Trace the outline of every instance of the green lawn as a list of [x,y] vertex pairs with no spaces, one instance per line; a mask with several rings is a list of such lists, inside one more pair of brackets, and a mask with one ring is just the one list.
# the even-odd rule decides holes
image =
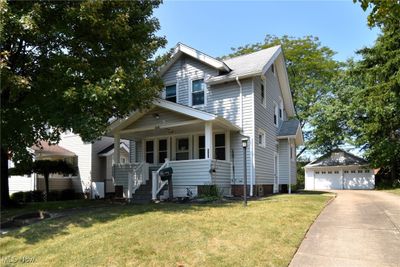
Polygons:
[[383,190],[383,191],[395,194],[400,196],[400,188],[395,188],[393,189],[387,189]]
[[240,202],[204,205],[174,204],[124,205],[105,206],[57,219],[51,219],[16,230],[2,236],[0,242],[0,255],[3,263],[7,260],[15,260],[22,265],[21,258],[34,259],[36,266],[94,266],[98,265],[125,266],[273,266],[287,266],[309,227],[325,205],[332,196],[323,194],[278,195],[249,203],[245,209]]

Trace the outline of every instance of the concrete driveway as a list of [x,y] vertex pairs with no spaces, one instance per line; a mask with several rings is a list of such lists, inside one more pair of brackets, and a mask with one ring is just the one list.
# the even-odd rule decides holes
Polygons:
[[389,266],[400,266],[400,197],[396,195],[379,191],[352,191],[344,190],[342,191],[334,191],[337,195],[336,199],[331,202],[322,212],[310,229],[293,259],[290,266],[305,266],[309,267],[314,266],[335,266],[339,267],[354,266],[363,266],[361,267],[374,266],[380,267]]

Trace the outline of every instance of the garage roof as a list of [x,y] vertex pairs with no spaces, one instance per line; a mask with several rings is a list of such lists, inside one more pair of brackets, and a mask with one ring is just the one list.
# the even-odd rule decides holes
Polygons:
[[356,165],[360,166],[364,165],[368,165],[368,162],[364,159],[341,149],[337,149],[333,150],[329,153],[313,161],[305,166],[306,167],[315,167],[336,166],[341,166]]

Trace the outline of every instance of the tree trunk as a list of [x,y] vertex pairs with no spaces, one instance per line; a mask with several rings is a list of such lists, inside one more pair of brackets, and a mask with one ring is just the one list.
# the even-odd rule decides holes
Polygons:
[[44,173],[45,185],[45,189],[46,193],[44,201],[45,199],[46,203],[48,201],[49,191],[49,173]]
[[398,179],[398,175],[397,173],[398,169],[398,165],[396,164],[398,164],[396,160],[395,159],[392,163],[391,170],[391,177],[392,183]]
[[1,184],[1,207],[8,207],[10,203],[9,193],[8,174],[8,149],[1,147],[1,160],[0,158],[1,166],[1,178],[0,176]]

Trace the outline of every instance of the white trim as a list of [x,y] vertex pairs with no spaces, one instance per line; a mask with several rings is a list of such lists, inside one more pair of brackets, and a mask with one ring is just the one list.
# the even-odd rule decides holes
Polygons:
[[[188,79],[189,83],[189,87],[188,85],[189,91],[189,106],[191,106],[193,108],[204,108],[207,104],[207,91],[208,93],[207,87],[208,87],[204,80],[205,80],[204,75],[203,77],[196,78],[198,77],[192,77]],[[203,89],[202,91],[204,95],[203,102],[203,104],[193,105],[193,82],[198,81],[200,80],[203,80],[202,89]],[[201,92],[200,90],[199,92]]]
[[[202,120],[196,119],[193,120],[185,121],[168,124],[158,125],[157,128],[162,129],[174,127],[184,126],[198,123],[202,122]],[[143,127],[130,129],[120,131],[121,134],[130,133],[140,132],[145,131],[154,130],[155,128],[155,126],[145,126],[147,127]]]
[[[98,154],[99,157],[106,157],[112,155],[113,155],[114,151],[114,148],[109,151],[105,153]],[[127,152],[129,153],[129,148],[125,143],[121,142],[120,144],[120,148],[122,148]]]
[[175,85],[176,91],[176,103],[179,103],[179,92],[178,94],[179,90],[178,88],[179,84],[179,81],[177,80],[172,80],[168,81],[165,81],[164,84],[164,88],[162,92],[162,96],[161,98],[165,100],[166,100],[166,87],[169,86]]
[[[266,131],[264,129],[258,128],[257,135],[257,144],[260,148],[261,147],[265,148],[266,146]],[[259,139],[261,133],[262,135],[262,142],[260,145],[260,137]]]
[[230,71],[229,67],[223,62],[216,59],[208,55],[188,46],[184,44],[180,43],[178,43],[175,47],[174,51],[170,59],[166,64],[161,67],[160,72],[160,76],[163,76],[168,69],[173,65],[182,54],[185,54],[202,62],[219,70]]

